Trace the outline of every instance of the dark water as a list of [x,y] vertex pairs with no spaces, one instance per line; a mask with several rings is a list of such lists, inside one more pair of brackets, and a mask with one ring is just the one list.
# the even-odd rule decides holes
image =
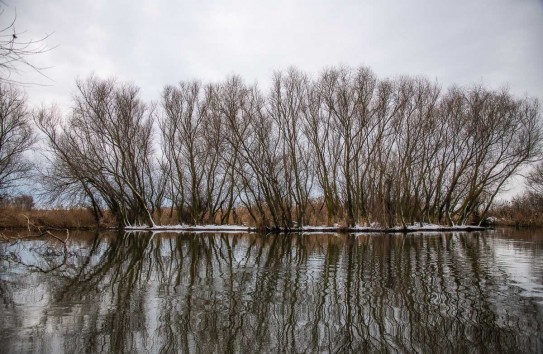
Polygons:
[[107,353],[231,352],[252,353],[275,352],[422,352],[426,353],[469,352],[543,352],[543,231],[498,230],[484,233],[441,233],[421,235],[287,235],[225,234],[71,234],[66,249],[54,239],[25,240],[13,243],[0,242],[0,351],[8,353],[31,352],[62,353],[96,352]]

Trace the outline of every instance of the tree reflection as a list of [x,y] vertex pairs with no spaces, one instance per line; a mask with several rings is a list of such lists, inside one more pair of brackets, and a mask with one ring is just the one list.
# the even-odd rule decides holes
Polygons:
[[[74,353],[84,347],[89,352],[328,352],[433,352],[444,349],[455,352],[488,351],[511,352],[533,351],[541,347],[542,307],[520,293],[495,255],[496,242],[504,242],[503,235],[473,234],[448,234],[395,236],[373,235],[287,235],[221,234],[162,234],[127,233],[118,235],[100,234],[73,239],[67,246],[68,256],[64,266],[46,273],[36,271],[35,265],[49,262],[47,252],[33,253],[35,240],[16,245],[0,244],[2,255],[0,293],[3,301],[1,338],[8,351],[31,351],[42,348]],[[513,245],[535,253],[531,267],[541,272],[543,265],[536,256],[543,248],[543,238]],[[8,255],[15,251],[35,266],[11,262]],[[29,314],[39,317],[30,330],[24,323]],[[41,297],[37,313],[31,301]]]

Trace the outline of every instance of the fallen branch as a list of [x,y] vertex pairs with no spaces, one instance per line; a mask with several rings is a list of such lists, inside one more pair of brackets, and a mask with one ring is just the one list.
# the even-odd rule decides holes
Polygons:
[[[31,222],[28,216],[24,214],[20,214],[27,219],[27,228],[30,235],[19,237],[17,239],[32,238],[38,238],[43,236],[48,235],[62,243],[66,246],[66,242],[67,242],[70,236],[69,229],[55,229],[38,226]],[[66,238],[63,240],[59,237],[49,231],[52,230],[66,230]],[[33,231],[32,228],[37,229],[38,234],[32,234]]]

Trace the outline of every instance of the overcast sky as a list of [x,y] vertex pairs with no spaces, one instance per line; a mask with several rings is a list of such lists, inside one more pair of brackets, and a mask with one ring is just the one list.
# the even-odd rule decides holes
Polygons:
[[53,33],[46,43],[54,50],[33,58],[36,65],[50,67],[45,73],[51,80],[44,79],[32,72],[23,73],[20,80],[49,85],[26,88],[32,105],[56,103],[65,107],[70,104],[76,78],[84,78],[93,73],[103,77],[114,76],[123,81],[130,81],[141,87],[144,99],[157,100],[164,84],[174,84],[181,80],[198,79],[205,81],[219,81],[231,74],[240,74],[249,84],[257,81],[262,87],[268,85],[273,71],[294,66],[315,76],[325,67],[341,65],[356,67],[363,65],[371,67],[379,77],[393,77],[399,75],[422,75],[440,82],[443,86],[481,84],[494,88],[508,86],[515,95],[543,98],[543,0],[467,0],[445,1],[427,0],[291,1],[171,1],[99,0],[85,1],[63,0],[1,0],[6,10],[2,16],[2,24],[17,10],[16,29],[26,37],[37,38],[47,33]]

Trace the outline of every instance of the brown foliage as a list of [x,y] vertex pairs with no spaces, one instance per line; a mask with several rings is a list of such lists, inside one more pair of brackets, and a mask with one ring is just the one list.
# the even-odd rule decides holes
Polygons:
[[543,227],[543,198],[541,195],[531,192],[525,192],[525,193],[512,199],[511,201],[503,201],[496,204],[489,213],[492,217],[491,219],[496,225],[522,227]]
[[[96,228],[96,223],[92,211],[86,208],[68,209],[38,210],[25,210],[13,207],[0,208],[0,228],[27,228],[29,222],[34,225],[39,227],[43,226],[53,228],[66,228],[70,229],[87,228]],[[105,214],[101,222],[101,227],[110,227],[115,225],[114,221],[109,212]]]

